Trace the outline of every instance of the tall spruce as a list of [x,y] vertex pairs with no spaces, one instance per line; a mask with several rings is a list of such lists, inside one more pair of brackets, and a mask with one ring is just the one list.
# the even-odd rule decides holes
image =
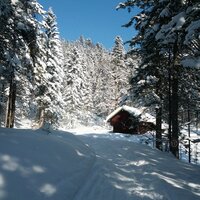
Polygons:
[[[130,42],[130,46],[139,45],[139,51],[142,58],[142,64],[137,70],[136,74],[132,80],[137,86],[135,92],[145,94],[141,91],[153,91],[157,100],[158,105],[161,105],[156,109],[164,107],[165,110],[168,105],[168,116],[163,116],[164,119],[168,119],[169,125],[169,131],[170,149],[175,156],[179,157],[179,120],[178,122],[180,103],[180,89],[186,80],[181,79],[184,73],[189,73],[189,71],[182,68],[182,64],[187,63],[188,54],[183,52],[188,52],[189,48],[183,45],[187,43],[187,37],[192,42],[196,50],[195,56],[191,55],[194,60],[198,60],[198,40],[193,30],[198,30],[198,27],[195,22],[199,20],[199,15],[195,14],[199,12],[198,8],[199,4],[195,1],[169,1],[171,0],[161,1],[156,0],[154,1],[128,1],[119,4],[118,8],[128,8],[130,12],[134,6],[140,7],[141,11],[138,15],[133,17],[125,26],[128,27],[134,24],[136,29],[138,30],[138,34]],[[160,127],[160,119],[159,115],[161,110],[157,110],[158,123],[156,124]],[[193,76],[189,76],[191,81]],[[158,142],[157,147],[161,146]],[[196,65],[194,61],[192,65]],[[191,13],[194,14],[191,18]],[[189,29],[192,30],[188,33]]]
[[64,78],[64,88],[63,92],[65,104],[66,113],[64,118],[70,127],[74,127],[76,123],[78,124],[83,116],[82,112],[80,112],[84,110],[87,111],[88,101],[89,96],[87,95],[88,93],[87,84],[88,86],[89,80],[88,82],[86,71],[87,73],[85,61],[82,57],[80,50],[76,47],[74,47],[68,56],[71,56],[66,58],[65,61],[65,65],[64,70],[66,74]]
[[115,104],[115,108],[116,108],[121,105],[125,104],[125,96],[127,96],[128,92],[128,79],[131,73],[129,67],[126,62],[126,58],[125,55],[126,53],[124,47],[122,38],[119,36],[118,35],[115,39],[115,43],[113,48],[112,51],[113,60],[112,61],[113,66],[112,67],[112,77],[115,90],[114,101],[116,102]]
[[161,19],[158,17],[163,10],[164,10],[166,5],[166,0],[164,3],[154,2],[147,2],[143,1],[139,2],[135,1],[131,5],[129,1],[124,4],[120,4],[120,7],[129,6],[129,8],[133,6],[139,6],[142,10],[138,15],[131,19],[131,21],[124,26],[130,26],[135,19],[135,26],[139,33],[129,42],[131,46],[137,45],[139,46],[138,50],[133,48],[132,52],[139,52],[142,59],[140,66],[136,70],[134,76],[131,81],[135,98],[143,99],[136,102],[142,102],[143,106],[147,106],[155,109],[156,119],[156,146],[158,149],[162,149],[162,142],[161,144],[162,136],[162,119],[163,95],[166,89],[165,84],[167,78],[163,75],[165,71],[164,64],[165,58],[160,53],[160,49],[155,38],[156,35],[163,23]]
[[61,43],[57,26],[56,17],[51,8],[50,8],[45,17],[44,22],[45,34],[46,38],[45,42],[46,50],[46,71],[48,75],[47,82],[48,91],[47,91],[45,95],[49,102],[48,103],[45,109],[45,121],[54,125],[56,124],[61,116],[62,110],[62,94],[61,94],[63,78],[63,55]]
[[38,22],[35,17],[35,15],[42,13],[41,6],[35,1],[24,1],[20,0],[18,1],[3,1],[5,5],[2,6],[2,10],[8,8],[9,13],[9,17],[6,17],[7,15],[5,11],[1,13],[3,15],[2,19],[5,26],[1,33],[3,46],[2,47],[2,60],[4,63],[4,71],[6,75],[3,88],[8,87],[9,92],[7,97],[7,109],[6,113],[5,126],[10,128],[14,126],[15,113],[16,101],[17,92],[19,92],[23,81],[29,78],[29,73],[33,66],[32,61],[30,54],[30,43],[33,43],[36,25]]

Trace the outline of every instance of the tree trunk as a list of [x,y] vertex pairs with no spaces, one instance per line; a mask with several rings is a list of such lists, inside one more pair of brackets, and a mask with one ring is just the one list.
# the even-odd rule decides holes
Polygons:
[[11,108],[10,103],[11,105],[12,94],[11,96],[12,92],[12,87],[10,82],[9,94],[7,102],[7,106],[6,117],[5,126],[6,128],[10,128],[10,112]]
[[15,110],[16,93],[16,83],[14,83],[13,77],[12,75],[10,82],[9,94],[7,106],[7,110],[6,119],[5,126],[8,128],[13,128],[14,126]]
[[168,82],[169,82],[168,95],[168,127],[169,125],[168,129],[168,133],[169,145],[169,150],[172,151],[171,141],[172,139],[172,106],[171,97],[172,99],[171,90],[171,69],[169,69]]
[[1,103],[0,101],[1,104],[0,107],[0,128],[3,124],[5,125],[4,121],[5,123],[5,113],[6,113],[4,104],[5,102],[4,101],[5,97],[5,93],[4,90],[5,92],[5,87],[4,83],[1,83],[2,85],[0,99]]
[[40,108],[39,109],[39,113],[38,117],[39,115],[39,121],[38,119],[39,123],[39,127],[43,127],[45,120],[45,111],[43,107],[42,107]]
[[188,146],[188,160],[190,164],[191,162],[191,146],[190,135],[191,137],[190,131],[190,127],[191,129],[190,124],[191,120],[190,111],[190,101],[188,98],[188,139],[189,137]]
[[173,77],[172,84],[172,97],[171,101],[172,105],[171,104],[172,110],[171,109],[172,119],[172,130],[171,147],[171,152],[176,156],[174,157],[179,158],[179,141],[178,137],[179,133],[178,113],[178,79],[176,75]]
[[13,83],[12,97],[11,108],[11,115],[10,128],[13,128],[14,126],[15,112],[15,110],[16,106],[15,108],[16,96],[16,83]]
[[171,145],[172,129],[171,120],[172,122],[171,104],[172,106],[171,101],[171,95],[172,97],[171,90],[172,87],[171,84],[172,86],[171,81],[172,77],[171,72],[171,50],[169,47],[168,63],[168,132],[169,148],[170,152],[172,149]]
[[173,71],[172,76],[171,89],[172,93],[171,98],[171,122],[172,128],[171,147],[171,151],[177,159],[178,157],[179,159],[179,131],[178,112],[178,101],[179,103],[178,94],[178,73],[179,75],[178,68],[178,61],[177,63],[178,55],[178,33],[177,31],[176,40],[173,46],[173,54],[172,69]]
[[162,108],[160,105],[157,109],[156,107],[156,148],[159,148],[157,149],[162,150]]

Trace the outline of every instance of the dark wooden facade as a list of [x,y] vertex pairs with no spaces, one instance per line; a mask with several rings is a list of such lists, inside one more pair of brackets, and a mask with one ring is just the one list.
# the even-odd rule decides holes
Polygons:
[[134,116],[127,111],[125,110],[120,110],[120,111],[110,118],[108,121],[113,128],[113,132],[123,133],[136,134],[143,134],[149,131],[155,130],[155,124],[150,122],[140,121],[139,118]]

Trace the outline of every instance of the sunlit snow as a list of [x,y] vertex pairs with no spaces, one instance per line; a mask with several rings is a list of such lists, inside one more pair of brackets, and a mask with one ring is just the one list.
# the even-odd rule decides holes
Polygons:
[[170,153],[164,153],[137,142],[140,137],[132,135],[114,134],[96,127],[84,129],[83,127],[78,130],[73,130],[73,134],[62,131],[51,131],[51,133],[42,130],[14,129],[8,129],[0,128],[0,200],[14,200],[18,199],[23,200],[31,199],[43,200],[47,199],[58,200],[63,200],[67,199],[74,200],[100,200],[104,199],[109,200],[118,200],[145,199],[150,200],[179,199],[184,200],[200,198],[200,181],[199,166],[190,165],[175,159]]

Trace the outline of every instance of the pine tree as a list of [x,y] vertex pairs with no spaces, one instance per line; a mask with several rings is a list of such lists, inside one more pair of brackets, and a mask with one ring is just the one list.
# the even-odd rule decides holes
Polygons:
[[117,36],[115,40],[115,44],[112,51],[113,60],[112,61],[113,66],[112,69],[112,76],[114,80],[113,82],[115,90],[114,100],[115,102],[115,108],[120,105],[120,106],[124,104],[124,96],[127,96],[128,91],[128,79],[130,75],[130,70],[126,64],[125,51],[123,44],[122,38],[119,36]]
[[87,110],[88,100],[88,89],[87,84],[88,80],[87,78],[85,61],[82,58],[82,56],[78,48],[74,47],[70,54],[70,59],[69,56],[65,62],[65,66],[64,70],[66,75],[64,78],[64,82],[66,85],[63,92],[65,104],[66,112],[67,112],[66,117],[66,121],[70,119],[69,127],[70,126],[74,127],[75,123],[79,122],[81,117],[83,117],[82,110]]
[[[29,78],[28,73],[32,65],[31,59],[29,55],[30,52],[29,45],[32,41],[34,37],[32,37],[35,33],[35,28],[37,21],[32,14],[38,13],[40,9],[39,4],[35,1],[30,1],[28,2],[20,0],[18,1],[5,1],[1,2],[2,10],[2,24],[4,24],[4,28],[3,28],[1,33],[2,39],[1,37],[2,45],[2,56],[1,58],[4,63],[5,69],[4,71],[6,75],[5,80],[7,80],[7,84],[4,80],[4,83],[5,87],[2,88],[8,87],[9,95],[8,93],[7,100],[6,123],[6,127],[13,127],[14,125],[15,112],[16,96],[20,91],[19,89],[23,80]],[[35,6],[38,5],[36,9]],[[9,12],[9,17],[7,16]]]
[[95,49],[93,51],[95,50],[94,59],[94,69],[92,73],[93,80],[92,78],[93,86],[92,92],[93,100],[93,105],[94,113],[98,116],[102,118],[106,118],[107,115],[115,109],[116,103],[115,99],[116,91],[116,85],[114,85],[113,73],[114,67],[112,61],[113,63],[113,56],[106,50],[105,50],[103,46],[99,44],[97,44]]
[[47,91],[45,94],[46,98],[49,101],[45,109],[45,122],[47,122],[55,125],[58,121],[59,118],[61,114],[62,102],[62,94],[61,94],[63,78],[63,55],[61,43],[57,26],[56,17],[51,8],[50,8],[44,20],[44,24],[46,40],[45,39],[46,53],[46,73],[48,74],[47,81]]
[[[137,36],[130,41],[130,45],[139,45],[139,52],[142,58],[142,61],[139,67],[136,69],[135,74],[131,81],[133,86],[133,90],[135,98],[139,97],[142,101],[143,106],[150,106],[156,109],[156,148],[162,149],[161,141],[162,137],[161,138],[162,110],[163,94],[165,90],[165,86],[166,78],[162,75],[165,70],[162,66],[165,66],[163,61],[167,60],[160,54],[160,49],[155,38],[156,35],[163,22],[159,17],[166,5],[166,1],[160,4],[157,2],[145,2],[141,1],[139,5],[138,2],[132,2],[132,4],[129,4],[130,2],[121,6],[139,6],[143,10],[136,16],[127,24],[124,26],[130,26],[134,20],[136,21],[135,28],[139,31]],[[138,51],[133,49],[132,52],[136,52]],[[140,103],[141,101],[136,100]]]
[[[181,62],[184,49],[184,43],[186,44],[183,39],[185,36],[187,28],[185,27],[190,27],[191,20],[191,11],[195,6],[195,13],[198,13],[197,9],[199,3],[190,1],[169,1],[171,0],[161,1],[156,0],[154,1],[126,1],[125,3],[121,3],[118,8],[128,8],[130,12],[132,7],[137,6],[142,10],[139,14],[131,19],[129,23],[124,26],[131,26],[135,21],[135,28],[139,31],[137,36],[133,38],[130,42],[131,45],[139,44],[139,50],[142,57],[142,64],[137,70],[137,74],[132,80],[135,84],[139,84],[135,91],[139,93],[153,90],[156,95],[159,102],[163,103],[165,110],[168,104],[169,112],[168,118],[169,122],[169,131],[170,149],[177,158],[178,156],[178,147],[179,142],[178,138],[179,134],[178,115],[178,111],[180,107],[180,89],[184,84],[185,80],[181,78],[186,71],[181,67]],[[190,36],[195,37],[194,31],[190,31]],[[196,21],[199,15],[194,14]],[[198,26],[193,26],[193,30],[198,28]],[[197,36],[194,43],[196,43]],[[150,82],[147,80],[153,80]]]
[[[8,63],[9,63],[5,55],[7,49],[12,48],[10,47],[11,45],[7,42],[11,40],[11,33],[10,35],[11,28],[12,27],[8,26],[8,23],[10,16],[13,16],[14,11],[10,1],[6,0],[0,2],[0,45],[0,58],[1,62],[0,69],[0,74],[1,102],[0,106],[1,114],[1,124],[5,119],[5,117],[4,116],[6,112],[6,104],[7,98],[6,94],[5,94],[8,82],[9,75],[10,71]],[[8,50],[7,53],[8,55]]]
[[184,67],[198,68],[199,70],[200,66],[199,63],[200,55],[199,51],[200,47],[200,41],[199,34],[198,34],[200,30],[200,7],[199,2],[195,0],[190,0],[192,1],[187,1],[185,15],[186,13],[185,23],[184,27],[185,27],[184,37],[183,38],[184,52],[181,63]]

